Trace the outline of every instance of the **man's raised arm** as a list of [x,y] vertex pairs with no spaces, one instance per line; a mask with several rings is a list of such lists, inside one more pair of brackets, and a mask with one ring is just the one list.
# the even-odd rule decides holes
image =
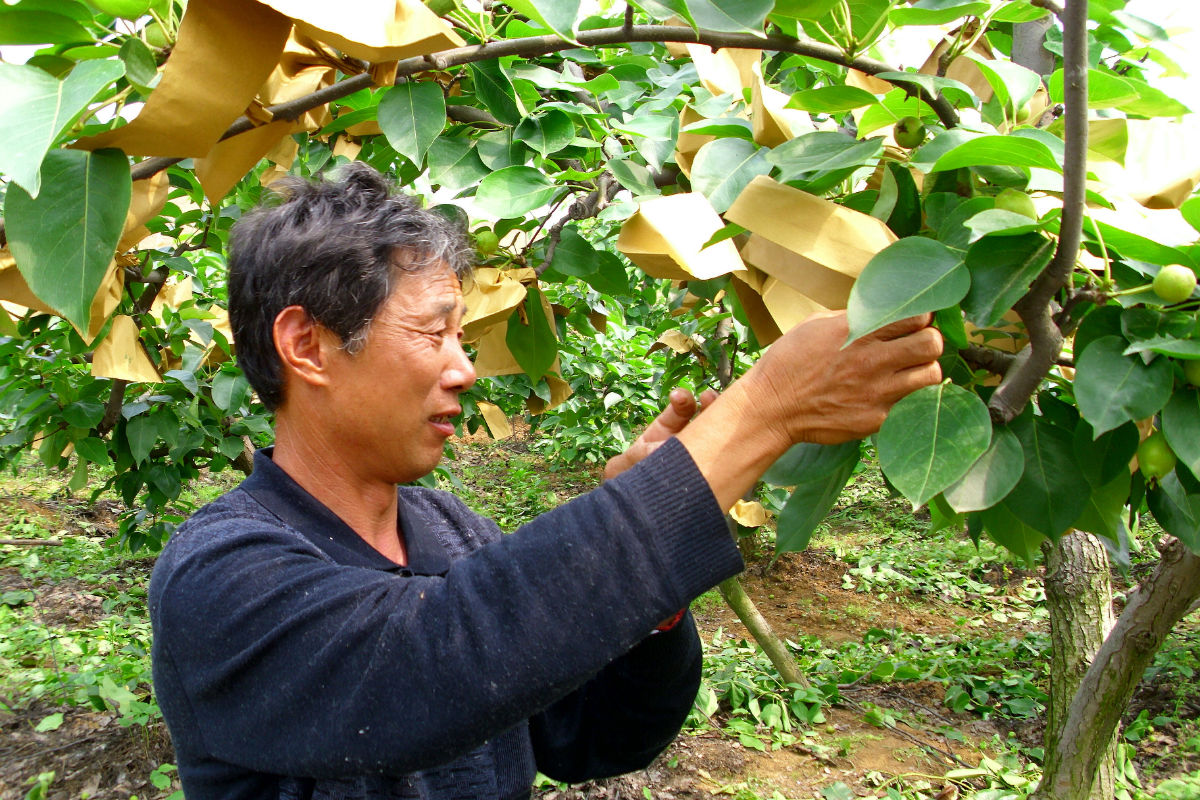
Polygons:
[[915,390],[942,380],[937,359],[942,351],[942,338],[927,315],[901,320],[843,347],[849,333],[844,312],[815,315],[791,330],[768,348],[758,363],[677,434],[708,483],[722,509],[728,510],[791,445],[801,442],[832,444],[865,437],[877,431],[895,402]]

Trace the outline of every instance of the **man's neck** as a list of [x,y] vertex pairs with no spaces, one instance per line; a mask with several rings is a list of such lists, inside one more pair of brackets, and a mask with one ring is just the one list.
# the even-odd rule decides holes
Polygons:
[[323,445],[309,432],[298,431],[285,418],[279,418],[276,425],[276,440],[272,460],[305,490],[334,513],[371,546],[383,555],[401,565],[408,564],[403,535],[398,526],[397,494],[395,484],[362,481],[351,464],[341,454],[337,447]]

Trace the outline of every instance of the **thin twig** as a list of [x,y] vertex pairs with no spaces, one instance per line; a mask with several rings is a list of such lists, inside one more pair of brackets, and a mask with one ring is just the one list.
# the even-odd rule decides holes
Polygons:
[[4,545],[19,546],[63,546],[63,541],[55,539],[14,539],[6,538],[0,540],[0,546]]

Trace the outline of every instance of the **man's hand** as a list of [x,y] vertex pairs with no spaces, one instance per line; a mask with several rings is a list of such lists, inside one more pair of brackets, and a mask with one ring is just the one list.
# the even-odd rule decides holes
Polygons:
[[943,343],[928,314],[899,321],[842,348],[849,332],[844,312],[815,314],[777,340],[748,373],[731,385],[700,420],[681,431],[678,437],[691,454],[722,508],[727,510],[790,445],[799,442],[832,444],[865,437],[877,431],[895,402],[915,390],[942,380],[938,361]]
[[941,333],[929,326],[933,318],[928,314],[897,321],[843,348],[849,331],[844,311],[811,316],[771,346],[744,380],[767,425],[772,423],[790,443],[801,442],[832,444],[865,437],[878,431],[893,404],[916,389],[938,383],[942,378],[937,359],[942,353]]
[[716,400],[717,393],[710,389],[702,393],[699,400],[691,393],[684,389],[677,388],[670,393],[668,405],[642,433],[628,449],[608,461],[604,473],[605,480],[612,479],[646,457],[663,443],[683,430],[693,418]]

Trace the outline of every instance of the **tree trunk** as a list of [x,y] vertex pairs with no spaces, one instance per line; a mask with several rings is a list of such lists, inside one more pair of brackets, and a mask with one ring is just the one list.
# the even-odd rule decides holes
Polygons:
[[[1058,769],[1058,762],[1050,755],[1058,753],[1070,705],[1089,666],[1114,624],[1109,564],[1105,548],[1093,535],[1079,531],[1070,531],[1055,543],[1046,542],[1042,548],[1046,559],[1045,587],[1047,608],[1050,618],[1051,646],[1050,692],[1044,743],[1046,756],[1045,775],[1050,776]],[[1115,773],[1115,730],[1100,745],[1103,752],[1098,760],[1099,768],[1091,791],[1079,795],[1090,800],[1110,800],[1113,796]]]
[[1093,779],[1125,709],[1144,672],[1170,631],[1200,596],[1200,558],[1175,539],[1170,539],[1161,549],[1161,558],[1153,573],[1129,595],[1124,610],[1083,676],[1058,729],[1060,733],[1053,749],[1047,749],[1044,775],[1033,800],[1087,800]]
[[804,674],[800,671],[785,642],[774,632],[769,623],[760,613],[750,597],[746,594],[737,577],[733,577],[719,584],[719,590],[725,601],[749,631],[757,643],[761,647],[785,682],[808,688],[810,684]]

